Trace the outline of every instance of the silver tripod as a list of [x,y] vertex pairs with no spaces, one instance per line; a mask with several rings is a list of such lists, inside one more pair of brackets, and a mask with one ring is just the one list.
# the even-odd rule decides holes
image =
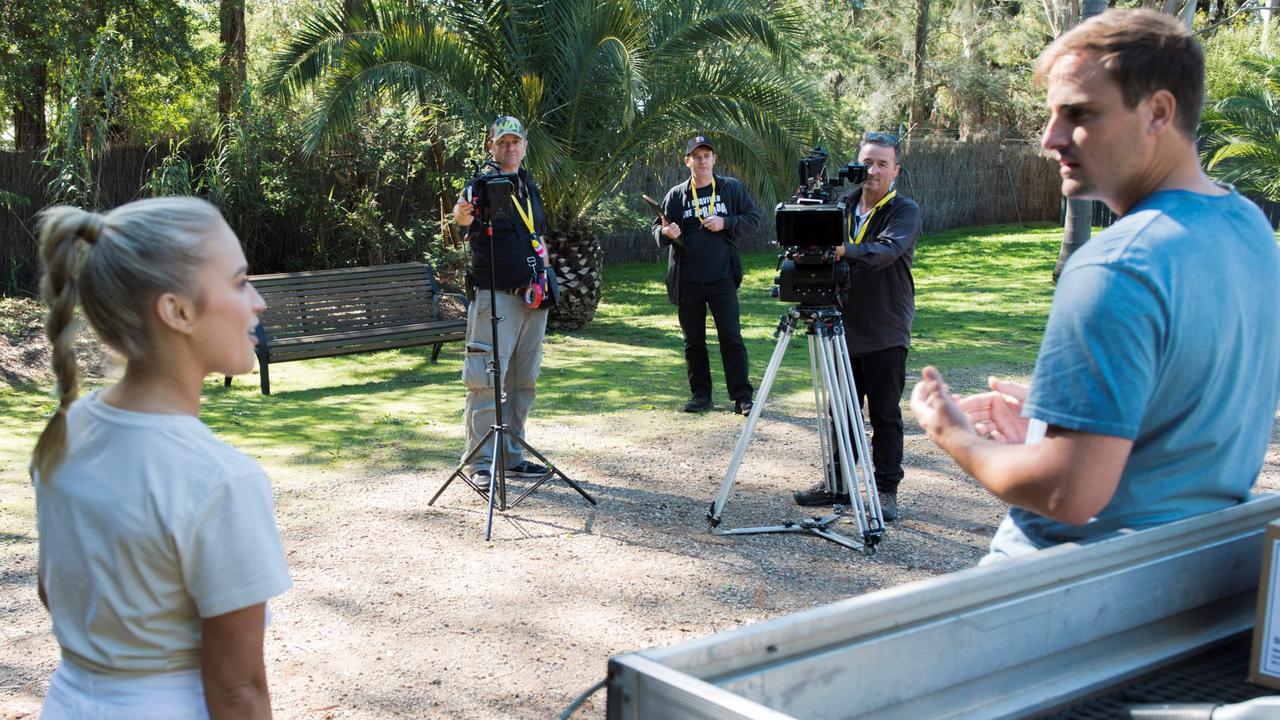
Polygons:
[[[782,315],[776,332],[777,344],[767,367],[756,401],[740,437],[719,491],[707,514],[713,535],[732,535],[772,533],[805,533],[815,535],[855,550],[872,552],[884,533],[884,523],[870,460],[863,421],[839,309],[833,306],[811,307],[799,305]],[[825,486],[831,493],[842,487],[853,506],[847,511],[837,504],[834,512],[824,516],[786,522],[781,525],[717,530],[735,478],[792,336],[800,322],[805,325],[814,393]],[[857,538],[836,532],[830,528],[839,518],[851,516],[859,528]],[[838,458],[839,478],[835,471]]]

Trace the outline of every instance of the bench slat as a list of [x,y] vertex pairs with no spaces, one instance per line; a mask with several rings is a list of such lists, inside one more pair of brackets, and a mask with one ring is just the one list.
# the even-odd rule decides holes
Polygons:
[[278,348],[287,348],[293,346],[330,342],[349,343],[363,339],[375,341],[388,336],[438,333],[443,332],[453,332],[459,329],[465,331],[466,320],[453,320],[435,323],[422,323],[352,331],[316,334],[308,336],[298,336],[273,340],[269,348],[273,351]]
[[278,352],[273,348],[270,362],[281,362],[375,351],[465,340],[465,326],[453,332],[442,331],[391,335],[374,341],[367,338],[360,338],[357,342],[335,340],[307,344],[293,348],[284,347]]
[[273,363],[431,344],[437,345],[432,360],[438,355],[440,343],[465,340],[466,319],[440,318],[439,307],[441,292],[430,267],[421,263],[402,263],[394,265],[269,274],[248,277],[268,305],[260,320],[268,342],[260,347],[262,392],[269,395],[268,366]]
[[321,270],[266,274],[251,276],[254,282],[262,281],[267,282],[279,280],[300,282],[308,280],[322,281],[326,278],[337,276],[346,277],[359,277],[385,275],[412,272],[425,275],[430,272],[429,267],[421,263],[413,262],[376,266],[367,266]]

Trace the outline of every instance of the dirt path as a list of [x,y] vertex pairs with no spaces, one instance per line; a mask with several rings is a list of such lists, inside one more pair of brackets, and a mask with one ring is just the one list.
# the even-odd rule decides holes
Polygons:
[[[277,512],[296,587],[272,603],[273,621],[267,632],[267,663],[277,718],[552,718],[605,673],[610,655],[680,642],[851,596],[971,566],[980,558],[1005,508],[960,472],[908,423],[906,480],[899,494],[904,520],[893,524],[876,554],[866,557],[817,538],[794,535],[720,537],[709,535],[704,515],[718,489],[744,421],[724,408],[696,417],[668,408],[556,421],[531,419],[528,437],[600,501],[593,508],[563,484],[550,484],[495,521],[493,542],[483,541],[485,503],[461,483],[449,488],[435,507],[425,505],[452,468],[437,464],[420,473],[371,476],[359,466],[331,471],[302,467],[272,468]],[[811,398],[796,396],[770,402],[724,512],[725,527],[766,524],[802,516],[790,502],[790,491],[812,484],[820,474]],[[0,536],[9,547],[0,571],[0,718],[33,717],[57,660],[57,648],[35,594],[35,530],[28,536]],[[1280,490],[1280,439],[1275,431],[1259,489]],[[604,718],[603,690],[575,717]],[[29,488],[8,502],[33,503]],[[450,439],[461,448],[461,429],[456,427]]]
[[[274,619],[267,636],[268,665],[277,718],[547,718],[556,716],[576,694],[604,676],[609,655],[687,640],[853,595],[971,566],[980,556],[1004,508],[959,473],[913,430],[907,446],[908,478],[900,493],[904,515],[873,556],[862,556],[816,538],[796,536],[715,537],[708,534],[704,514],[720,483],[743,419],[722,411],[698,417],[660,409],[585,419],[573,424],[534,423],[530,435],[540,447],[557,447],[556,461],[601,501],[594,509],[562,484],[545,487],[495,522],[493,542],[483,542],[484,504],[461,484],[450,487],[434,509],[425,504],[450,469],[441,466],[421,475],[361,476],[358,471],[297,472],[275,477],[278,512],[296,588],[272,604]],[[725,525],[769,523],[798,515],[788,493],[817,476],[816,437],[798,401],[769,407],[725,511]],[[11,718],[35,710],[56,660],[56,647],[33,590],[34,552],[4,570],[4,642],[0,649],[0,706]],[[1262,487],[1280,486],[1280,453],[1273,444]],[[587,704],[578,717],[604,717],[603,691]]]

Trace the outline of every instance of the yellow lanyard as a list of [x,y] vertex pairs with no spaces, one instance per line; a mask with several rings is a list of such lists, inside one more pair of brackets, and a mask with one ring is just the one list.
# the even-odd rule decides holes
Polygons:
[[531,234],[536,236],[533,219],[531,197],[526,197],[527,208],[527,212],[521,208],[519,202],[513,194],[512,198],[513,204]]
[[[716,184],[713,176],[711,182],[710,206],[708,212],[707,219],[715,215]],[[694,185],[694,181],[691,177],[690,186],[694,201],[694,205],[695,215],[700,221],[704,219],[699,212],[699,207],[698,196]]]
[[852,237],[852,229],[850,229],[850,241],[855,244],[860,244],[876,212],[890,201],[896,196],[896,188],[890,192],[875,205],[862,223],[857,234],[856,238]]

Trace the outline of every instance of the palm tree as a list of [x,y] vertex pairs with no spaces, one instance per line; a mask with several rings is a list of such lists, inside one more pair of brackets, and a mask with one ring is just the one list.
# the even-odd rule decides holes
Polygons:
[[794,0],[446,0],[413,6],[396,0],[346,0],[310,17],[273,62],[267,87],[287,100],[314,93],[306,148],[310,151],[343,133],[376,98],[408,94],[443,109],[471,127],[482,127],[499,114],[514,114],[526,122],[531,151],[526,163],[540,182],[552,227],[548,241],[562,285],[563,302],[552,311],[552,326],[573,329],[590,322],[600,299],[602,252],[586,220],[600,199],[614,190],[638,162],[671,152],[693,132],[715,132],[719,154],[768,205],[782,194],[800,143],[815,132],[804,87],[784,78],[782,68],[794,52],[804,25]]
[[1280,202],[1280,126],[1280,59],[1253,57],[1241,59],[1238,63],[1244,72],[1258,79],[1237,94],[1216,101],[1203,113],[1200,129],[1201,137],[1201,156],[1208,170],[1216,179],[1236,185],[1240,190],[1262,196],[1271,201]]

